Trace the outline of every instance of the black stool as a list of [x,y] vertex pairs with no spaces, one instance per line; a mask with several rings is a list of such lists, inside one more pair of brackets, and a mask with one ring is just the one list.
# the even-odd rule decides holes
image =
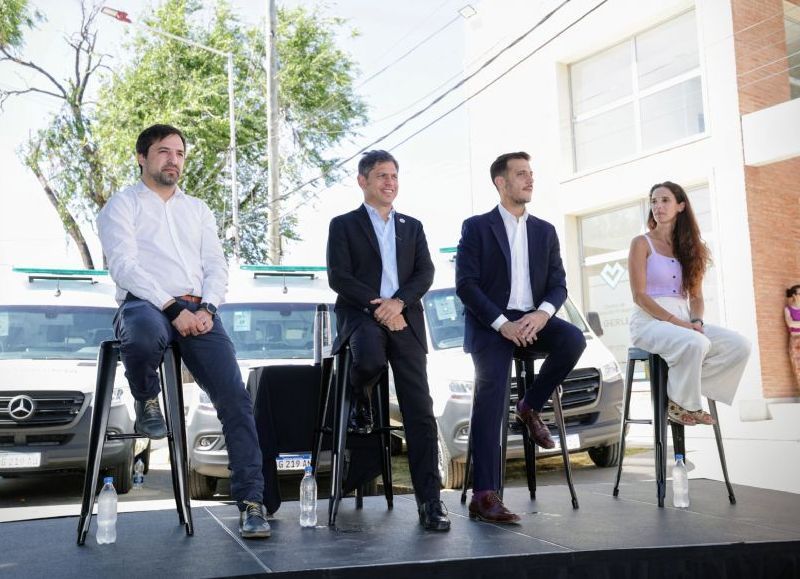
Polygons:
[[[666,430],[667,419],[666,415],[668,367],[665,361],[660,356],[632,346],[628,351],[625,382],[624,405],[621,423],[620,456],[613,493],[615,497],[619,495],[619,487],[625,453],[625,437],[628,424],[652,424],[654,431],[655,468],[658,506],[663,508],[666,491],[666,455],[667,451]],[[648,362],[649,368],[651,398],[654,411],[653,419],[633,419],[629,417],[631,393],[636,361]],[[710,413],[715,421],[713,427],[722,469],[731,505],[737,502],[729,479],[715,400],[708,399]],[[671,423],[674,451],[685,456],[684,425]]]
[[[117,440],[147,437],[136,433],[112,434],[106,432],[120,346],[119,341],[103,341],[99,348],[97,378],[93,406],[81,511],[78,527],[77,545],[83,545],[90,528],[104,441]],[[193,535],[193,527],[187,483],[188,477],[187,453],[182,385],[180,370],[180,357],[176,348],[167,346],[160,369],[161,385],[167,427],[173,487],[180,524],[184,525],[188,536]]]
[[[344,475],[347,458],[345,451],[351,402],[349,375],[351,356],[349,345],[343,345],[335,358],[335,371],[333,358],[327,358],[322,361],[323,368],[321,374],[320,403],[312,457],[312,468],[316,471],[322,447],[322,439],[325,434],[331,435],[331,489],[330,493],[328,525],[333,527],[343,493]],[[389,413],[388,370],[384,372],[375,388],[373,399],[376,403],[377,408],[373,408],[375,419],[375,427],[370,434],[357,436],[380,436],[381,444],[381,465],[383,486],[388,508],[393,509],[392,473],[391,468],[391,431],[400,429],[390,426]],[[356,489],[356,508],[362,508],[363,502],[364,486]],[[332,412],[332,427],[327,426],[331,421]]]
[[[559,435],[562,456],[573,508],[578,509],[579,505],[573,482],[561,399],[563,390],[560,384],[554,391],[550,398]],[[515,348],[513,358],[516,377],[515,386],[517,400],[523,398],[528,384],[535,379],[535,360],[545,358],[548,354],[539,352],[528,353]],[[517,419],[522,434],[527,482],[531,501],[536,499],[536,463],[537,450],[536,445],[530,441],[525,425]],[[506,467],[507,440],[509,427],[508,422],[510,412],[512,412],[516,402],[511,395],[511,376],[509,372],[505,396],[510,406],[509,411],[503,413],[500,441],[501,452],[500,473],[500,487],[497,493],[502,499]],[[470,427],[461,500],[462,504],[466,503],[466,497],[472,465],[472,428]],[[473,390],[473,409],[475,404],[476,389]]]

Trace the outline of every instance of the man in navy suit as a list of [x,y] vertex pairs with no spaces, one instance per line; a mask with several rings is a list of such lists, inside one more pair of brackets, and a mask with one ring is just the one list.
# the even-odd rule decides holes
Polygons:
[[501,154],[490,167],[491,178],[500,195],[500,204],[488,213],[471,217],[464,221],[456,258],[456,291],[466,308],[464,350],[472,355],[475,368],[475,401],[472,413],[471,428],[474,469],[473,496],[469,506],[470,517],[497,523],[516,523],[520,518],[504,506],[497,493],[500,483],[500,449],[498,439],[503,413],[508,411],[506,387],[515,348],[547,353],[539,373],[517,406],[517,415],[525,425],[530,439],[543,448],[550,449],[556,445],[538,414],[553,391],[575,366],[586,345],[583,334],[578,328],[554,315],[567,298],[566,282],[556,232],[551,224],[528,214],[526,204],[531,201],[534,180],[527,152]]
[[440,500],[441,481],[438,469],[438,436],[427,379],[427,344],[421,299],[433,283],[434,270],[422,225],[417,219],[396,212],[392,206],[399,190],[398,163],[389,152],[377,150],[365,153],[358,165],[358,183],[364,194],[364,202],[358,209],[334,218],[330,224],[327,254],[329,284],[338,295],[335,308],[338,329],[334,352],[349,342],[352,360],[350,378],[356,411],[351,420],[351,429],[363,433],[371,432],[371,390],[390,362],[405,430],[411,476],[418,505],[420,523],[428,530],[445,531],[451,527]]

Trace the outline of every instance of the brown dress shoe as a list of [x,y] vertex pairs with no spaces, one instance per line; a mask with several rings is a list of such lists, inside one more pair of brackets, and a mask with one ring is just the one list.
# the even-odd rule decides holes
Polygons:
[[539,412],[532,410],[520,411],[518,407],[515,413],[517,418],[525,425],[530,439],[544,449],[554,449],[555,443],[550,434],[549,428],[544,424],[540,417]]
[[520,517],[506,508],[500,498],[494,491],[483,495],[478,500],[473,496],[468,509],[470,518],[492,523],[509,524],[519,523]]

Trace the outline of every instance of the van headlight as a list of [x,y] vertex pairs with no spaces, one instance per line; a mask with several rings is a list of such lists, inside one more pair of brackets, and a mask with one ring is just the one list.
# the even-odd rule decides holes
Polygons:
[[600,371],[602,380],[607,382],[616,380],[621,378],[621,370],[619,366],[616,361],[612,361],[601,366]]
[[124,404],[124,388],[115,388],[112,393],[111,402],[110,406],[113,407],[120,406]]
[[198,399],[198,405],[202,408],[208,410],[214,410],[214,406],[209,396],[206,391],[202,389],[197,389],[199,390]]

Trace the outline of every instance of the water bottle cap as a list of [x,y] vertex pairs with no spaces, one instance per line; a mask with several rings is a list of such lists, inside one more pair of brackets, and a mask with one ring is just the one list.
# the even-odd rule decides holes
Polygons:
[[675,457],[676,461],[685,459],[684,458],[684,455],[679,453],[675,455]]
[[312,474],[313,472],[313,468],[310,466],[306,466],[304,470],[305,474]]
[[113,477],[109,477],[104,477],[103,481],[105,485],[106,484],[113,484]]

